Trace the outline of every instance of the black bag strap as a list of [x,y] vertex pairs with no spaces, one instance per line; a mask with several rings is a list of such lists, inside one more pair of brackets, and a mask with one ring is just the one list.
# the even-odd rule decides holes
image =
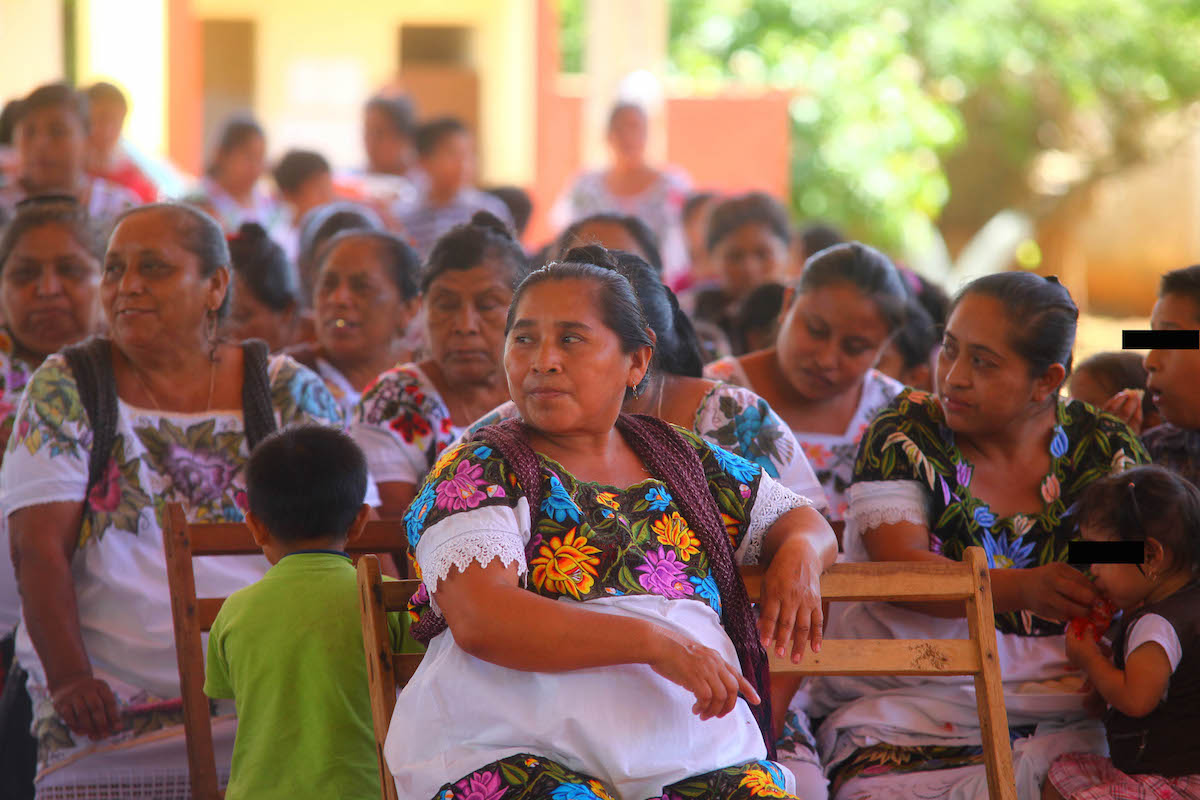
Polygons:
[[257,443],[277,429],[268,370],[269,348],[263,340],[251,339],[242,342],[243,358],[243,380],[242,399],[244,432],[249,450],[253,450]]
[[107,338],[94,337],[84,342],[64,347],[62,353],[74,375],[81,403],[87,415],[92,434],[92,439],[88,470],[87,497],[101,478],[110,458],[115,443],[118,414],[116,384],[112,366],[111,343]]
[[[63,348],[62,353],[74,375],[81,403],[87,415],[92,434],[92,445],[89,459],[87,496],[102,477],[110,459],[115,442],[118,417],[118,401],[110,340],[95,336],[85,342]],[[252,339],[243,342],[243,388],[242,392],[243,422],[248,449],[252,450],[257,443],[277,429],[268,371],[269,349],[264,341]]]

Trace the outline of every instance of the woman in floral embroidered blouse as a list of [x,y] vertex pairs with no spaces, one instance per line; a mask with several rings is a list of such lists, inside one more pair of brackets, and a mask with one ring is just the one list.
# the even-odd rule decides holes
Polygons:
[[384,515],[399,516],[405,512],[418,487],[442,451],[463,432],[467,424],[509,397],[502,362],[505,316],[515,288],[527,270],[524,253],[502,222],[487,212],[477,212],[470,223],[453,228],[435,244],[421,277],[427,338],[432,357],[418,363],[406,363],[383,372],[366,390],[353,411],[350,432],[364,451],[378,486]]
[[[1104,741],[1092,723],[1083,722],[1084,697],[1059,688],[1056,703],[1030,703],[1022,684],[1064,678],[1061,635],[1067,618],[1086,616],[1098,596],[1085,575],[1066,563],[1067,543],[1077,534],[1069,510],[1092,481],[1148,459],[1136,435],[1119,419],[1080,402],[1060,399],[1059,390],[1068,373],[1078,310],[1058,281],[1026,273],[1001,273],[971,282],[955,300],[938,359],[936,396],[909,389],[878,415],[864,436],[855,468],[844,544],[850,557],[937,562],[960,559],[966,546],[981,545],[989,559],[1000,655],[1022,796],[1034,797],[1050,760],[1062,747],[1091,750]],[[917,795],[935,785],[972,795],[964,786],[982,779],[982,767],[950,777],[937,769],[980,764],[978,730],[949,712],[954,703],[973,712],[974,700],[960,693],[952,700],[943,695],[954,688],[919,680],[827,679],[825,712],[842,702],[817,735],[833,752],[834,782],[846,796],[871,793],[877,783],[896,781]],[[962,608],[929,603],[908,605],[858,604],[831,620],[831,628],[847,635],[892,635],[898,638],[952,638],[967,634]],[[1058,734],[1021,741],[1040,721],[1066,725]],[[880,700],[872,690],[890,688],[888,700]],[[930,718],[947,726],[936,732],[929,730]],[[864,736],[882,743],[860,749]]]
[[899,273],[884,255],[857,242],[829,247],[808,260],[796,287],[785,296],[783,316],[774,347],[709,364],[705,376],[745,386],[762,396],[791,428],[823,486],[829,505],[827,514],[839,534],[847,506],[845,492],[850,482],[859,441],[874,415],[903,389],[901,384],[871,368],[903,321],[909,293]]
[[[820,639],[819,575],[836,554],[833,535],[819,514],[763,473],[758,466],[648,417],[619,417],[625,394],[642,392],[653,343],[629,283],[608,266],[567,262],[538,269],[519,287],[507,320],[505,363],[510,389],[524,420],[487,431],[513,431],[535,455],[539,484],[532,504],[510,456],[478,440],[450,449],[439,459],[405,517],[410,544],[425,581],[412,609],[432,636],[426,658],[399,698],[384,750],[401,796],[415,798],[483,797],[504,800],[788,797],[788,773],[769,760],[759,724],[747,703],[759,700],[739,665],[740,652],[753,662],[760,643],[797,659],[807,643]],[[695,481],[668,485],[649,470],[657,454],[619,432],[634,424],[665,433],[696,464]],[[761,619],[739,627],[751,610],[732,562],[768,564]],[[710,519],[690,514],[681,499],[715,503]]]
[[[38,795],[53,797],[66,786],[86,785],[99,796],[124,796],[131,773],[145,775],[157,789],[188,786],[183,738],[158,736],[151,756],[130,741],[181,722],[179,706],[163,708],[163,702],[180,695],[161,529],[166,503],[183,502],[192,521],[240,520],[245,506],[243,468],[249,453],[243,419],[244,350],[214,338],[220,317],[228,307],[229,255],[218,223],[192,207],[161,203],[136,209],[119,218],[107,250],[100,292],[111,333],[111,362],[118,403],[111,459],[92,485],[88,467],[95,434],[72,369],[62,355],[51,356],[29,379],[0,476],[0,497],[12,536],[25,617],[16,637],[17,659],[29,673],[27,686],[34,703],[34,732],[39,741]],[[269,360],[267,376],[277,426],[300,423],[343,424],[339,411],[317,376],[284,356]],[[223,596],[262,577],[267,567],[265,559],[216,559],[196,563],[197,586],[201,596]],[[217,739],[231,741],[232,730],[226,724]]]

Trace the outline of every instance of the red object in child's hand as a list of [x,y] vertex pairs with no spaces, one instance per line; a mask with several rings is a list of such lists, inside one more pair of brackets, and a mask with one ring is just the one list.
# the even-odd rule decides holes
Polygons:
[[1092,629],[1091,634],[1093,639],[1098,642],[1109,627],[1117,609],[1109,600],[1103,598],[1094,602],[1088,617],[1077,617],[1070,620],[1068,628],[1069,633],[1077,638],[1082,638],[1087,632],[1090,625]]

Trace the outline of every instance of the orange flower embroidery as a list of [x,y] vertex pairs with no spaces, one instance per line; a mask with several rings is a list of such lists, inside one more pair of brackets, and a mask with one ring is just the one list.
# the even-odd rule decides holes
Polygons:
[[617,495],[612,492],[602,492],[597,495],[596,499],[598,503],[615,511],[619,510],[619,506],[615,499]]
[[553,536],[548,545],[540,545],[538,557],[532,560],[532,579],[538,589],[547,589],[563,594],[570,594],[577,600],[592,589],[597,572],[599,549],[589,545],[586,536],[576,534],[577,529],[573,528],[562,539]]
[[685,521],[678,512],[672,512],[670,516],[664,516],[652,524],[652,530],[656,534],[658,542],[664,545],[675,548],[683,561],[689,561],[691,556],[699,553],[699,541],[693,534]]

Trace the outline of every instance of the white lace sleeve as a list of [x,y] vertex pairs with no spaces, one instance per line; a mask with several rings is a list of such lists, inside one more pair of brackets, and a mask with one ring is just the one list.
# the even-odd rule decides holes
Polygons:
[[421,569],[422,579],[431,597],[433,609],[440,613],[436,599],[436,592],[439,582],[445,579],[452,566],[464,571],[472,562],[487,566],[498,560],[504,566],[515,564],[520,577],[527,572],[525,548],[530,538],[528,501],[522,497],[515,508],[506,506],[493,506],[457,513],[432,525],[421,536],[415,550],[415,557]]
[[766,531],[785,513],[795,508],[814,505],[811,500],[792,491],[764,473],[761,478],[754,504],[750,510],[748,529],[736,552],[736,560],[740,565],[753,565],[759,563]]
[[843,533],[843,548],[849,561],[869,561],[862,539],[863,532],[884,524],[892,524],[903,521],[928,526],[928,491],[921,482],[908,480],[871,481],[852,484],[847,491],[848,507],[845,529]]

